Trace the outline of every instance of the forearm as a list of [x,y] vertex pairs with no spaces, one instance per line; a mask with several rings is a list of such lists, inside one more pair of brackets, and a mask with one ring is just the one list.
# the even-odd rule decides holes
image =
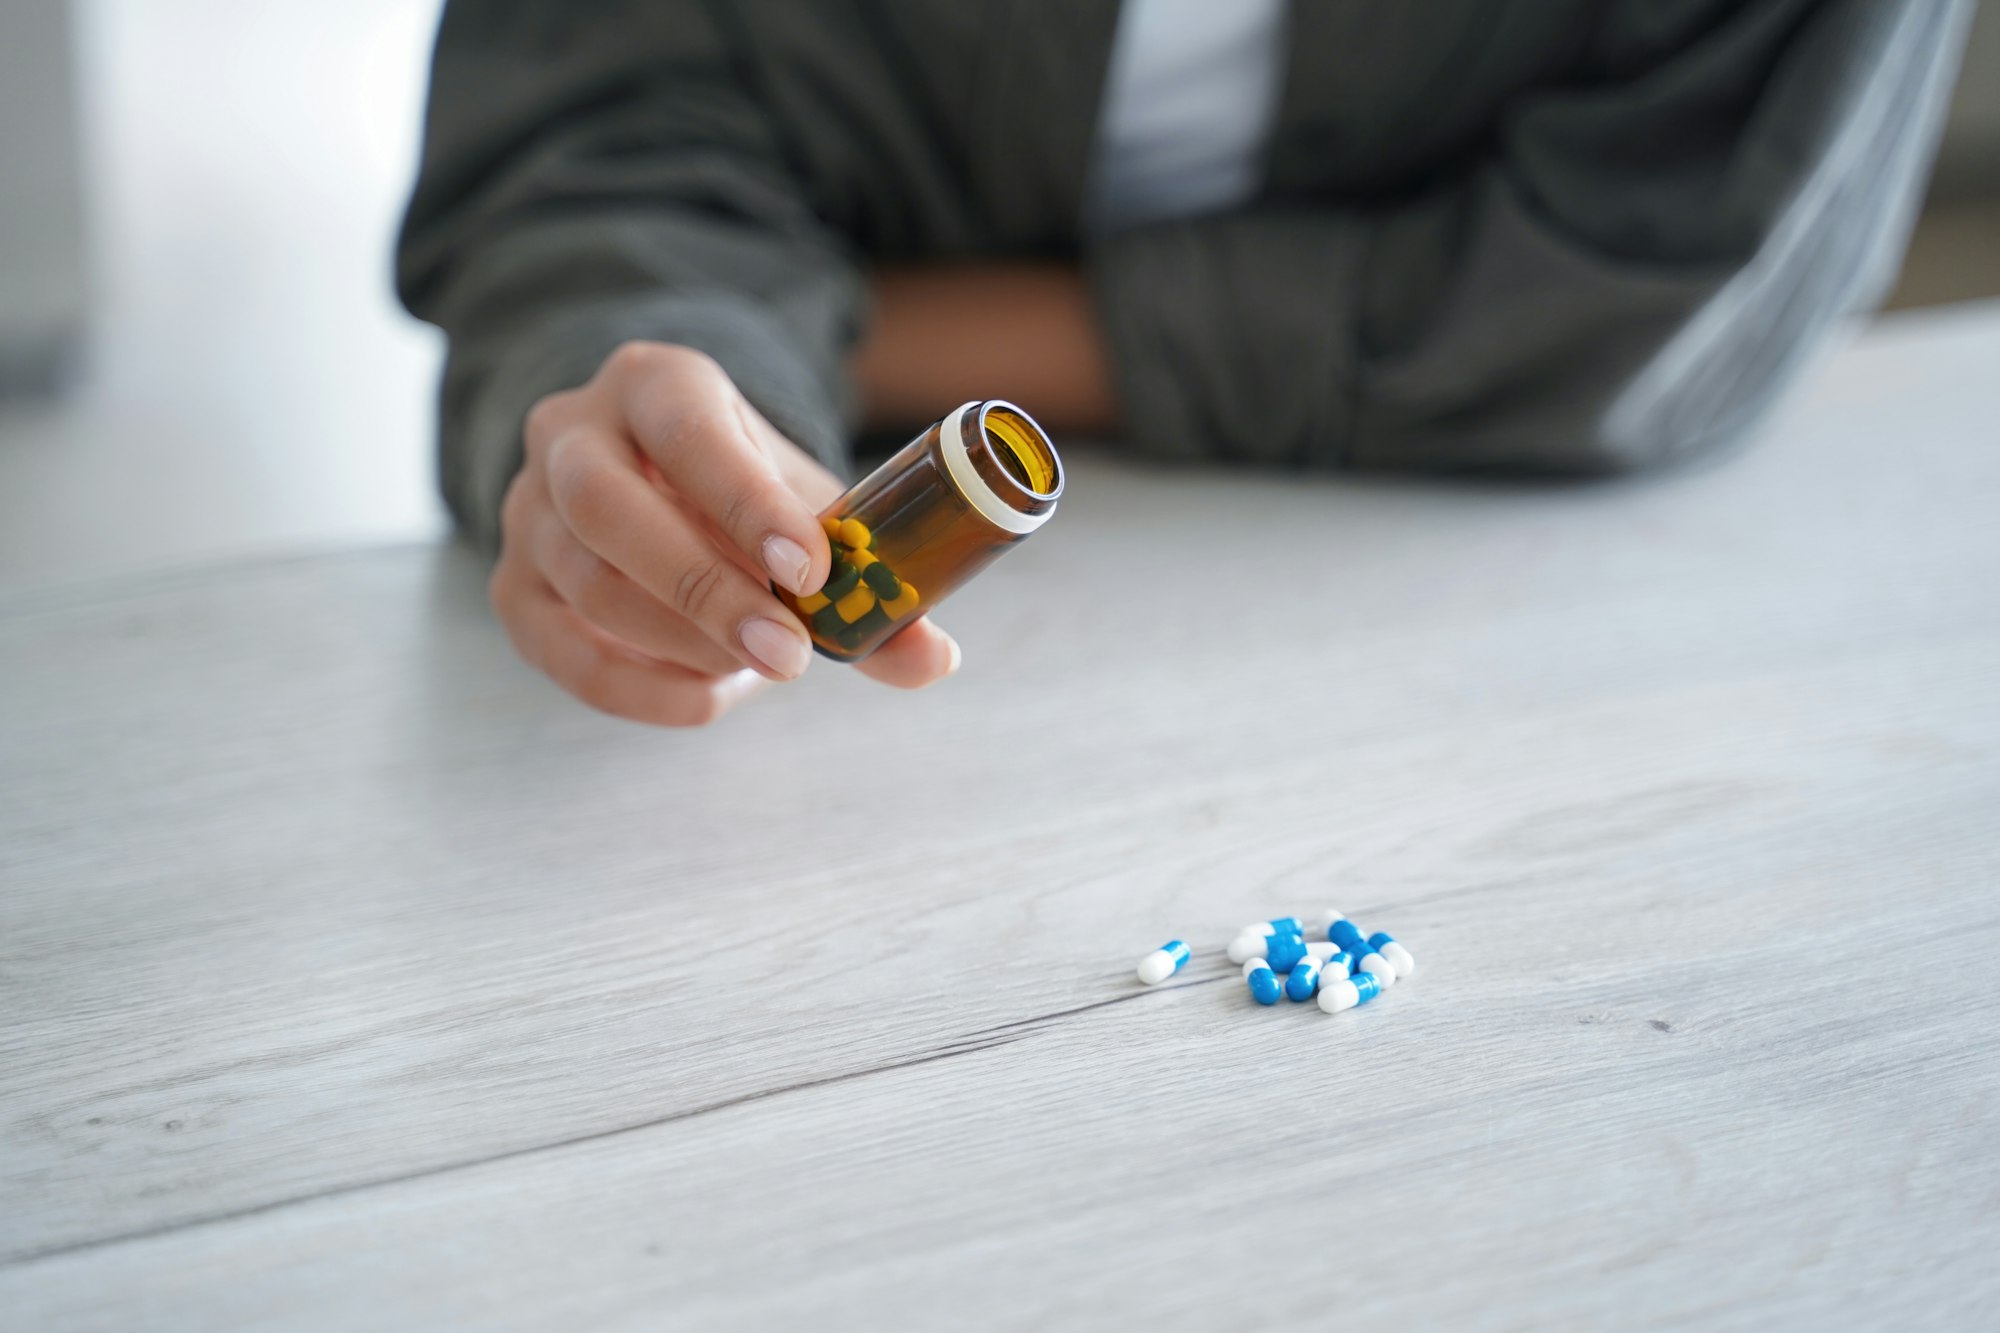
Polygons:
[[744,86],[712,7],[700,0],[562,6],[546,0],[450,0],[434,50],[422,169],[398,243],[398,291],[412,313],[447,332],[450,350],[441,399],[439,442],[442,486],[460,525],[490,547],[500,541],[500,502],[522,461],[524,415],[542,396],[581,385],[624,342],[658,342],[698,348],[724,366],[740,392],[787,437],[835,470],[844,469],[850,427],[845,350],[865,306],[866,289],[842,239],[822,223],[788,165],[769,109]]
[[1117,415],[1107,350],[1085,280],[1074,266],[1054,263],[903,267],[879,270],[870,277],[875,315],[850,364],[869,427],[888,430],[922,425],[962,401],[1001,396],[1019,403],[1051,430],[1104,434],[1116,429]]

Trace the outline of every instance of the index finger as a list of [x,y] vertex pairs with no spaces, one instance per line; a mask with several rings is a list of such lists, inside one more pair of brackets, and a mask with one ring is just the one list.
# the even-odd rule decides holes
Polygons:
[[718,364],[693,349],[637,344],[638,351],[620,350],[608,365],[631,435],[671,485],[781,587],[803,596],[821,586],[830,570],[831,554],[818,518],[787,482],[752,421],[753,411]]

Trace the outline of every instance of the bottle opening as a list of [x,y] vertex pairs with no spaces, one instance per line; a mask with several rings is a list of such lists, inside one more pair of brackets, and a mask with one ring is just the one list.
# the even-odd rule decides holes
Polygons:
[[1040,427],[1022,411],[1007,404],[995,402],[986,406],[981,413],[981,424],[988,447],[1010,479],[1036,500],[1054,499],[1062,489],[1061,467],[1052,445]]

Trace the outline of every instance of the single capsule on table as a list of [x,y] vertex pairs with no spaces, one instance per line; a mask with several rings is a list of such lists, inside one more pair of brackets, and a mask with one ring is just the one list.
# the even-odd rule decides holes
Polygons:
[[1304,934],[1304,927],[1297,917],[1286,916],[1244,926],[1239,934],[1259,934],[1267,936],[1278,934]]
[[1318,1006],[1326,1013],[1337,1013],[1368,1002],[1379,995],[1384,986],[1376,974],[1361,971],[1350,977],[1325,980],[1318,993]]
[[1148,985],[1156,984],[1177,972],[1189,959],[1189,948],[1183,941],[1173,940],[1142,959],[1137,968],[1138,979]]
[[1368,937],[1367,944],[1370,949],[1388,962],[1393,968],[1399,980],[1413,975],[1416,969],[1415,960],[1408,950],[1385,932],[1378,932]]
[[1322,986],[1329,979],[1351,975],[1355,969],[1356,960],[1353,954],[1343,951],[1335,951],[1322,960]]
[[1240,964],[1253,957],[1260,958],[1265,956],[1271,936],[1267,933],[1262,933],[1247,928],[1235,937],[1227,947],[1226,953],[1231,962]]
[[1369,949],[1355,959],[1351,975],[1371,974],[1377,977],[1381,985],[1385,988],[1395,983],[1398,977],[1395,969],[1385,958]]
[[1329,908],[1323,915],[1323,932],[1328,940],[1337,944],[1343,950],[1357,955],[1367,952],[1365,939],[1359,929],[1338,910]]
[[1282,987],[1267,961],[1262,958],[1251,958],[1243,964],[1243,974],[1251,994],[1257,1003],[1268,1006],[1275,1004],[1280,995]]
[[1321,976],[1321,965],[1317,959],[1308,954],[1293,967],[1286,979],[1285,992],[1288,998],[1295,1002],[1303,1002],[1313,997],[1319,988]]

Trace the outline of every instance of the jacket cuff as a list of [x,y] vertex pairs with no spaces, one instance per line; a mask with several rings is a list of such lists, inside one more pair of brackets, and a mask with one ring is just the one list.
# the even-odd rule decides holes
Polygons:
[[608,299],[561,310],[512,335],[498,355],[477,366],[455,353],[444,374],[439,486],[460,528],[491,554],[500,548],[499,511],[504,494],[523,461],[523,418],[541,397],[586,383],[612,351],[626,341],[645,340],[688,346],[713,356],[745,396],[781,433],[840,475],[848,474],[850,461],[837,389],[823,383],[776,316],[738,297],[655,294]]

